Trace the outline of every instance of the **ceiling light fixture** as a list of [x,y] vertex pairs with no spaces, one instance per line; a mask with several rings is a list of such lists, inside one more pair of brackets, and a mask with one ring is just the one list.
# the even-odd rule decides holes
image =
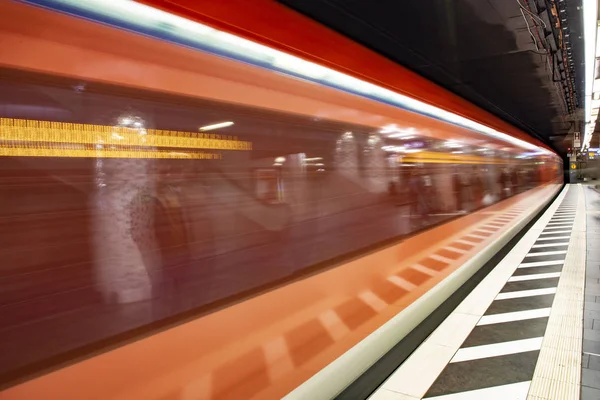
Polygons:
[[199,128],[199,130],[203,132],[227,127],[234,125],[234,122],[228,121],[227,122],[223,122],[209,125],[205,126]]

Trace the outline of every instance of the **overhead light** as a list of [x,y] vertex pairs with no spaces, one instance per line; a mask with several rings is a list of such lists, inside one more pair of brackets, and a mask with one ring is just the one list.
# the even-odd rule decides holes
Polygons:
[[234,125],[234,122],[228,121],[229,122],[225,122],[213,124],[205,126],[199,128],[200,131],[208,131],[223,128],[228,127]]
[[275,159],[275,163],[284,163],[286,160],[286,158],[284,157],[276,157]]

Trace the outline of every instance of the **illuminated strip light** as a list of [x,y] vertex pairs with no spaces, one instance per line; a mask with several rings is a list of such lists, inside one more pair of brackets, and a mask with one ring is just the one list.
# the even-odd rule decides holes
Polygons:
[[0,118],[0,141],[20,143],[27,142],[77,144],[96,144],[120,146],[140,146],[160,148],[203,149],[241,151],[248,151],[252,149],[252,142],[233,140],[229,136],[199,134],[194,132],[168,131],[162,130],[145,130],[143,135],[139,130],[132,128],[54,122],[5,118]]
[[594,88],[595,62],[595,57],[600,55],[596,53],[596,36],[598,28],[597,9],[598,5],[596,0],[583,0],[583,5],[582,9],[584,28],[584,40],[585,58],[584,62],[585,66],[585,120],[584,135],[582,144],[582,148],[588,147],[596,124],[596,117],[592,118],[592,102],[593,90],[600,90],[600,88]]
[[256,43],[168,13],[163,11],[128,0],[88,0],[84,2],[77,0],[25,0],[26,2],[105,23],[208,52],[246,62],[250,64],[275,70],[328,86],[366,97],[456,125],[525,149],[541,151],[555,156],[553,152],[503,133],[484,125],[461,116],[325,67]]
[[41,146],[37,147],[18,146],[12,147],[8,147],[0,146],[0,157],[49,157],[72,158],[113,158],[144,159],[171,159],[218,160],[222,159],[222,155],[213,153],[189,152],[179,152],[159,150],[150,151],[136,150],[112,149],[78,149],[54,147],[50,146],[46,147]]
[[533,160],[526,160],[522,158],[516,157],[516,159],[508,159],[495,157],[493,158],[469,155],[460,155],[426,151],[409,155],[399,156],[397,158],[399,162],[408,162],[415,163],[419,162],[426,163],[435,163],[476,164],[483,165],[487,164],[502,165],[506,165],[514,163],[523,164],[531,164]]
[[444,164],[468,164],[483,165],[481,164],[490,165],[507,165],[512,164],[509,160],[494,158],[482,160],[477,160],[466,158],[454,158],[440,157],[433,155],[425,157],[417,157],[410,155],[412,156],[408,156],[398,157],[398,161],[405,163],[421,163]]
[[203,132],[207,131],[214,130],[222,128],[227,127],[234,125],[234,122],[227,121],[229,122],[224,122],[210,125],[199,128],[199,130]]

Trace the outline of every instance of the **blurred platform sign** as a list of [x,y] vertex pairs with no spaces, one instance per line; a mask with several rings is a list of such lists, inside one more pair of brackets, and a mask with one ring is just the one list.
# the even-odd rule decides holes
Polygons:
[[574,148],[578,148],[581,147],[581,139],[580,132],[574,132],[573,141],[573,146]]

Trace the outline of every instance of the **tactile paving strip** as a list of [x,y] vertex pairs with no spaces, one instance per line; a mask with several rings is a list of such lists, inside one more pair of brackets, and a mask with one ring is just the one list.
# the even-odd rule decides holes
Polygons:
[[584,293],[585,279],[586,236],[585,201],[582,185],[578,185],[578,193],[577,212],[569,247],[555,297],[547,328],[527,399],[532,400],[574,400],[580,397]]

